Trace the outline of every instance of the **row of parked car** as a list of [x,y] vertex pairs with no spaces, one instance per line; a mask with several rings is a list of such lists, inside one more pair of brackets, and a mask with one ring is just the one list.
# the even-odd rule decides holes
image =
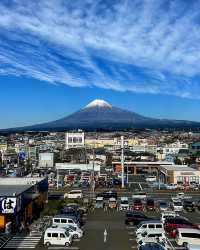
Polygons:
[[159,244],[160,249],[171,249],[171,244],[168,238],[173,238],[176,245],[183,247],[186,249],[193,249],[194,245],[199,247],[195,249],[200,249],[200,230],[198,225],[193,223],[186,218],[181,216],[175,211],[166,211],[162,212],[160,218],[152,218],[147,216],[143,213],[139,211],[128,211],[125,216],[125,224],[135,226],[136,241],[138,245],[138,249],[152,249],[143,247],[149,244]]
[[74,204],[70,204],[65,206],[60,210],[60,214],[55,215],[52,219],[52,225],[48,228],[46,230],[44,234],[44,245],[48,247],[48,246],[55,245],[65,246],[67,247],[71,245],[73,241],[73,239],[78,239],[82,237],[84,233],[82,229],[82,225],[83,226],[85,222],[83,218],[84,214],[88,211],[83,207],[78,206],[80,205]]

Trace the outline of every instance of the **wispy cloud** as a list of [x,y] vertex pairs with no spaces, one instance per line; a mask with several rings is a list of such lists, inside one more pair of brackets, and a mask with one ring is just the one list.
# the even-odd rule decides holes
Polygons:
[[11,74],[31,77],[56,84],[65,84],[76,87],[87,86],[94,86],[121,91],[130,91],[142,93],[158,93],[190,98],[199,98],[200,85],[198,81],[200,76],[200,1],[168,0],[103,0],[77,0],[73,1],[65,0],[42,0],[38,1],[26,0],[2,0],[0,4],[0,74],[4,75]]

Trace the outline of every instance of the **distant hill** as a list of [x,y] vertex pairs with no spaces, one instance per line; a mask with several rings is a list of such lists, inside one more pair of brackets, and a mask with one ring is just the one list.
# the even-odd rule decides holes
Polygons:
[[179,120],[157,119],[143,116],[136,113],[118,108],[111,105],[107,102],[103,100],[94,100],[86,106],[78,111],[68,116],[58,120],[46,123],[23,127],[6,129],[0,131],[8,132],[27,131],[61,131],[71,129],[81,129],[90,130],[99,129],[112,130],[119,129],[142,128],[200,128],[200,123],[198,122]]

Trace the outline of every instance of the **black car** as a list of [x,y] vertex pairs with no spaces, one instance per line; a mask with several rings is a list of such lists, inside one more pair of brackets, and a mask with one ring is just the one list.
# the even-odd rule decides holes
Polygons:
[[191,200],[185,200],[183,203],[183,208],[187,211],[195,211],[195,205],[193,201]]
[[117,197],[117,192],[113,191],[106,191],[108,192],[103,192],[96,195],[96,197],[103,197],[105,199],[113,198],[117,199],[118,195]]
[[143,213],[139,212],[128,212],[126,213],[125,224],[128,225],[138,225],[140,222],[148,220],[152,220],[152,218],[148,217]]

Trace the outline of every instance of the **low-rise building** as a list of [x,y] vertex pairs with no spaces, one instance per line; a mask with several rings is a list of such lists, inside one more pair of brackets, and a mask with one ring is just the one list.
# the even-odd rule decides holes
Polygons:
[[23,178],[0,178],[0,231],[2,232],[9,231],[13,231],[18,229],[22,223],[24,224],[29,223],[35,218],[39,217],[40,212],[43,208],[48,198],[48,182],[46,178],[37,178],[27,177]]
[[198,184],[199,184],[200,172],[198,169],[196,169],[189,167],[186,165],[168,165],[163,166],[162,164],[160,171],[160,176],[161,180],[163,183],[172,184],[190,185],[195,183]]
[[84,132],[67,132],[66,135],[66,139],[65,137],[66,141],[65,140],[66,144],[66,149],[74,148],[78,148],[86,146],[85,145],[85,136]]

